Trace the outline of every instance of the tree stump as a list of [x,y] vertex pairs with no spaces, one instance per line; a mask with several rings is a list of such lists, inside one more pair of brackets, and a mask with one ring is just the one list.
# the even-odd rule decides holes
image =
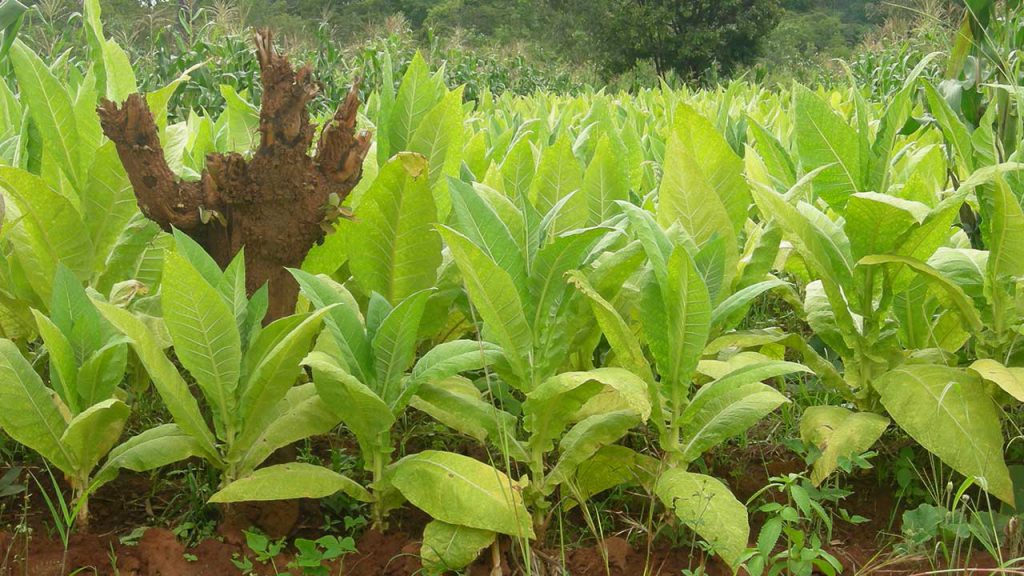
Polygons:
[[[321,132],[314,156],[309,153],[316,130],[306,107],[319,90],[308,64],[296,72],[286,58],[274,50],[270,31],[255,32],[256,53],[259,61],[263,90],[260,115],[260,145],[249,160],[237,153],[207,155],[205,169],[199,181],[187,182],[177,178],[166,163],[154,119],[143,95],[133,94],[121,105],[102,99],[98,111],[105,135],[114,142],[143,214],[166,230],[176,227],[200,243],[223,269],[245,247],[246,285],[249,295],[268,282],[269,304],[266,323],[294,312],[299,288],[285,267],[299,267],[310,249],[324,237],[323,222],[336,216],[330,211],[332,193],[343,201],[361,179],[363,161],[370,144],[369,132],[355,132],[359,103],[357,81]],[[216,216],[204,219],[201,212]]]

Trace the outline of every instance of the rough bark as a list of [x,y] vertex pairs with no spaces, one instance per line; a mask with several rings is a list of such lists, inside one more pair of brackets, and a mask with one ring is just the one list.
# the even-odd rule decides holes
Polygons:
[[[179,228],[200,243],[223,268],[244,247],[249,294],[268,282],[270,305],[266,322],[292,313],[299,289],[285,267],[299,267],[312,246],[324,238],[323,226],[332,193],[342,201],[360,181],[362,161],[370,145],[370,133],[355,131],[359,101],[356,83],[329,122],[322,128],[314,157],[309,154],[316,131],[306,107],[319,90],[308,65],[295,71],[285,57],[273,50],[271,33],[261,30],[255,34],[256,52],[261,69],[263,89],[260,117],[261,143],[250,159],[236,153],[208,155],[201,180],[187,183],[177,178],[167,165],[151,111],[142,95],[133,93],[121,106],[103,99],[98,110],[105,135],[113,141],[131,182],[141,211],[164,229]],[[201,218],[201,212],[215,212],[214,218]]]

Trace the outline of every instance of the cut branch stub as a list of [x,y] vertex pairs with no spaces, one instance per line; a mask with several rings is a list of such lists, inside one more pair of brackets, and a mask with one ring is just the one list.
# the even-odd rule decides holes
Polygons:
[[[309,155],[315,129],[309,118],[308,105],[319,89],[308,66],[295,71],[285,57],[273,50],[271,33],[261,30],[254,35],[263,89],[260,117],[261,144],[249,160],[237,153],[207,155],[205,170],[199,182],[183,182],[175,176],[166,162],[153,117],[142,94],[132,94],[121,106],[103,99],[98,110],[105,135],[115,143],[143,213],[167,231],[173,226],[187,233],[205,248],[223,268],[244,245],[249,294],[269,282],[270,304],[267,321],[292,313],[299,289],[285,267],[299,267],[312,246],[323,239],[322,223],[332,194],[343,200],[359,182],[363,160],[370,146],[370,134],[364,131],[357,134],[355,129],[359,102],[357,81],[322,131],[314,158]],[[201,213],[219,213],[219,218],[201,218]]]

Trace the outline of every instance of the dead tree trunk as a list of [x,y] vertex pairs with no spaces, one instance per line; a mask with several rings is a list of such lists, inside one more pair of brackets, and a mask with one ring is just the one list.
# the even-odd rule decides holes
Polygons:
[[[249,160],[237,153],[207,155],[205,170],[199,182],[181,182],[167,165],[152,115],[142,94],[132,94],[121,106],[103,99],[98,110],[105,135],[113,141],[131,182],[141,211],[167,231],[174,226],[198,241],[223,268],[245,246],[246,282],[249,294],[269,282],[269,308],[266,322],[293,313],[299,287],[285,268],[300,266],[311,247],[323,238],[323,226],[332,194],[343,200],[360,180],[362,162],[370,145],[370,134],[354,132],[359,102],[356,83],[320,134],[315,156],[309,154],[315,132],[306,106],[319,90],[308,65],[295,72],[286,58],[273,50],[271,33],[261,30],[254,35],[263,88],[260,117],[261,144]],[[201,209],[218,217],[201,218]]]

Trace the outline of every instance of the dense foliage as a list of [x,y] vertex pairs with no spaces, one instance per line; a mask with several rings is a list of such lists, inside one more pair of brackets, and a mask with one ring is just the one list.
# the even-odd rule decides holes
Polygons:
[[[524,94],[538,88],[563,92],[575,85],[616,80],[625,87],[657,85],[657,74],[671,73],[696,83],[708,75],[739,74],[753,66],[783,83],[793,76],[805,80],[831,68],[831,58],[851,58],[864,49],[863,45],[895,32],[901,42],[907,35],[902,22],[913,22],[915,28],[930,26],[957,0],[839,0],[731,0],[727,2],[666,2],[547,0],[352,0],[338,4],[314,0],[259,2],[251,0],[195,0],[140,2],[136,0],[110,0],[107,32],[126,46],[144,82],[154,76],[166,83],[174,66],[180,72],[199,62],[214,62],[203,74],[218,76],[199,83],[215,88],[222,82],[240,85],[252,77],[231,75],[246,69],[240,46],[247,42],[243,33],[250,26],[270,26],[285,40],[288,50],[316,63],[321,76],[339,79],[325,84],[335,86],[373,60],[371,55],[388,49],[395,64],[408,60],[417,48],[430,55],[432,63],[449,62],[448,80],[453,84],[470,83],[467,95],[474,96],[473,84]],[[81,12],[75,0],[45,0],[28,16],[30,44],[52,58],[83,41]],[[393,46],[396,33],[402,46]],[[211,100],[193,104],[215,105]]]
[[760,40],[778,24],[781,8],[776,0],[738,0],[682,2],[670,1],[607,0],[596,2],[579,2],[572,12],[590,36],[587,40],[592,49],[601,53],[604,65],[615,73],[627,70],[641,60],[652,61],[658,73],[663,74],[671,70],[684,76],[694,76],[715,67],[729,73],[739,65],[750,62],[759,54]]
[[[428,515],[420,555],[428,574],[463,569],[490,546],[497,558],[509,542],[524,574],[560,573],[543,547],[560,540],[561,520],[578,508],[596,538],[600,499],[625,486],[646,503],[650,541],[667,532],[682,543],[700,542],[730,568],[760,573],[840,573],[843,562],[826,552],[832,521],[859,521],[830,502],[828,496],[894,438],[924,454],[956,487],[914,497],[908,526],[935,509],[941,518],[918,545],[943,538],[936,527],[949,515],[1001,562],[1017,521],[1022,476],[1007,439],[1018,428],[1024,383],[1024,179],[1021,146],[1020,10],[994,2],[973,2],[949,54],[912,57],[898,75],[872,79],[871,99],[861,85],[771,88],[741,80],[707,91],[668,86],[628,91],[499,93],[472,71],[457,83],[458,58],[433,68],[420,52],[398,63],[393,46],[367,50],[355,66],[374,77],[359,124],[375,134],[360,183],[341,206],[325,206],[330,233],[291,274],[303,291],[295,313],[266,324],[267,292],[247,293],[242,252],[223,270],[185,234],[162,230],[142,215],[113,143],[103,136],[95,106],[144,91],[171,171],[184,180],[197,180],[211,152],[251,155],[259,142],[258,67],[232,35],[206,48],[230,67],[157,55],[133,69],[131,53],[104,31],[99,0],[86,0],[79,45],[53,53],[4,32],[9,49],[0,79],[0,409],[4,459],[45,463],[65,476],[80,528],[87,528],[90,495],[126,471],[162,476],[188,462],[211,472],[209,504],[342,496],[381,531],[404,506]],[[788,423],[793,448],[806,457],[807,472],[773,482],[788,503],[742,503],[708,461],[767,422]],[[281,447],[321,437],[344,438],[326,457],[270,458]],[[427,422],[448,443],[412,450],[398,437],[413,422]],[[346,88],[334,75],[314,106],[321,121]],[[399,2],[415,24],[437,14],[427,2]],[[766,303],[785,314],[757,314]],[[750,2],[723,2],[722,11]]]

